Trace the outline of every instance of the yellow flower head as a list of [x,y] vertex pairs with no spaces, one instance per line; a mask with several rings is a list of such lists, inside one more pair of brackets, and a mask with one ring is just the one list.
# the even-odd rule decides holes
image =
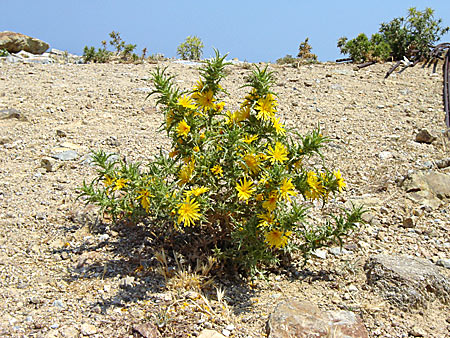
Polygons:
[[183,120],[179,122],[177,128],[177,132],[178,136],[185,137],[187,137],[189,132],[190,132],[190,126],[185,122],[187,121]]
[[279,248],[283,248],[287,244],[289,237],[292,233],[291,231],[283,232],[275,229],[270,231],[265,234],[265,241],[270,247],[270,248],[274,247],[278,249]]
[[257,116],[257,119],[266,121],[271,119],[274,117],[276,102],[272,95],[267,93],[266,97],[259,99],[255,108],[258,112]]
[[206,192],[210,190],[209,188],[202,186],[200,187],[193,188],[190,190],[185,192],[186,197],[192,196],[193,195],[197,197]]
[[263,208],[270,211],[271,213],[276,207],[276,206],[278,198],[278,192],[274,190],[269,195],[269,199],[262,203]]
[[286,200],[291,201],[290,196],[296,196],[297,194],[298,193],[294,190],[295,188],[291,181],[293,180],[291,179],[284,178],[282,181],[282,184],[280,188],[280,194],[282,199]]
[[217,112],[221,112],[224,108],[225,104],[225,102],[220,102],[216,104],[215,103],[214,107]]
[[247,201],[251,196],[256,189],[253,185],[253,181],[247,181],[246,177],[243,178],[245,179],[240,180],[236,185],[236,189],[238,192],[238,196],[239,200],[243,201]]
[[276,142],[275,148],[273,148],[269,144],[268,149],[268,155],[271,162],[273,164],[277,162],[281,163],[281,164],[288,159],[287,154],[288,156],[288,152],[285,146],[280,142]]
[[197,94],[195,97],[199,106],[201,106],[204,110],[209,109],[214,109],[215,107],[214,100],[215,102],[214,95],[214,94],[212,90],[208,90]]
[[258,136],[256,135],[245,135],[244,139],[242,139],[242,141],[248,144],[250,144],[254,141],[257,140]]
[[123,189],[127,184],[129,181],[128,179],[120,178],[115,181],[115,185],[113,189],[115,191]]
[[104,179],[104,186],[108,188],[108,187],[112,186],[114,182],[114,178],[108,175],[105,175],[103,181]]
[[259,158],[253,154],[251,153],[246,153],[243,157],[243,159],[247,167],[247,168],[244,166],[245,169],[247,169],[248,168],[252,174],[257,174],[260,170],[260,166],[259,168],[260,163]]
[[201,216],[199,212],[200,207],[199,203],[194,200],[190,201],[190,196],[188,196],[184,202],[179,204],[178,207],[178,224],[179,224],[183,223],[185,227],[188,227],[192,225],[195,225],[195,221],[199,220]]
[[310,199],[313,200],[318,199],[325,194],[325,190],[317,176],[317,174],[311,171],[310,170],[307,174],[307,182],[309,186],[309,190],[305,191],[305,196]]
[[334,176],[335,176],[338,187],[339,192],[341,192],[346,189],[347,184],[346,183],[342,177],[340,170],[338,170],[333,172]]
[[273,213],[272,212],[268,212],[266,213],[257,215],[260,220],[258,224],[259,227],[265,227],[269,225],[274,223],[275,219],[275,217]]
[[273,127],[274,127],[277,134],[280,135],[285,135],[286,131],[285,132],[284,125],[280,122],[280,118],[273,117],[272,119]]
[[215,165],[212,169],[211,167],[211,172],[215,175],[219,177],[222,177],[223,175],[223,170],[221,166],[219,165]]
[[179,173],[179,178],[180,180],[179,185],[182,185],[190,181],[192,175],[195,167],[195,160],[191,160],[191,161],[185,164],[181,169]]
[[195,103],[193,102],[192,98],[186,95],[185,95],[177,99],[177,104],[185,108],[191,109],[195,109],[196,107]]
[[193,151],[195,152],[199,152],[200,150],[201,149],[197,146],[194,146]]
[[136,198],[141,200],[141,204],[144,209],[148,212],[150,207],[150,198],[155,197],[155,196],[151,194],[148,190],[144,189],[143,189],[138,192],[140,195]]

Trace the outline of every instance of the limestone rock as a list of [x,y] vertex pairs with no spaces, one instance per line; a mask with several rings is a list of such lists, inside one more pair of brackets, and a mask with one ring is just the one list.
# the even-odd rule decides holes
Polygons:
[[368,259],[364,267],[367,277],[368,283],[378,289],[386,299],[402,308],[416,307],[416,308],[424,306],[427,302],[437,298],[445,303],[450,301],[450,286],[449,282],[440,272],[439,268],[422,258],[390,255],[378,255]]
[[147,338],[156,338],[161,337],[161,335],[158,330],[156,326],[151,323],[145,323],[143,324],[137,324],[133,326],[133,330],[139,333],[142,337]]
[[432,172],[428,173],[414,173],[408,176],[404,181],[402,185],[404,186],[407,192],[412,192],[427,191],[431,193],[435,196],[441,199],[450,198],[450,174],[448,174],[437,172]]
[[290,300],[277,305],[273,313],[271,314],[267,324],[268,336],[270,338],[307,337],[329,337],[331,335],[337,337],[343,335],[349,338],[362,338],[368,337],[368,333],[360,318],[355,313],[348,311],[322,311],[315,305],[307,301]]
[[225,338],[223,335],[214,330],[206,329],[205,329],[201,331],[198,337],[199,338]]
[[10,53],[16,53],[22,50],[29,52],[33,54],[41,54],[45,52],[49,47],[49,45],[41,40],[22,34],[9,31],[0,32],[0,49],[6,49]]

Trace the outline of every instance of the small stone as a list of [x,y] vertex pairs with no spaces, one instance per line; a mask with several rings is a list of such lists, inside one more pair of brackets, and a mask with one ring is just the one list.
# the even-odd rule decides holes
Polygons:
[[60,331],[61,335],[65,338],[76,338],[80,335],[78,335],[78,331],[76,328],[72,327],[68,327],[61,330]]
[[436,264],[445,268],[450,269],[450,259],[439,259],[436,263]]
[[129,276],[122,278],[119,282],[119,286],[122,288],[128,288],[133,286],[134,284],[135,278],[131,276]]
[[383,151],[379,153],[378,156],[381,160],[385,160],[393,158],[393,154],[391,152],[387,151]]
[[427,333],[422,328],[415,326],[409,332],[411,336],[416,337],[423,337],[427,336]]
[[329,251],[332,255],[337,256],[348,254],[351,254],[352,252],[340,247],[331,247],[333,248],[329,248]]
[[109,235],[107,234],[102,234],[99,236],[99,240],[101,241],[105,241],[109,239]]
[[226,337],[228,337],[232,334],[231,333],[229,330],[225,329],[222,330],[222,335]]
[[226,326],[225,329],[231,331],[235,330],[235,326],[232,324],[230,324]]
[[65,307],[63,302],[60,300],[56,300],[51,304],[55,307],[57,307],[63,309]]
[[150,323],[145,323],[141,324],[137,324],[133,325],[133,330],[139,333],[142,337],[147,338],[156,338],[161,336],[157,328],[154,324]]
[[425,129],[421,129],[416,135],[415,140],[416,142],[420,143],[431,144],[435,139],[436,141],[436,137],[432,135]]
[[51,155],[51,157],[59,160],[66,161],[74,160],[78,158],[78,153],[74,150],[65,150],[67,151],[62,151],[62,152]]
[[57,132],[56,133],[58,137],[66,137],[67,135],[68,134],[64,131],[59,129],[55,131]]
[[402,226],[404,228],[414,228],[415,226],[415,217],[405,217],[404,219],[403,217]]
[[0,120],[12,119],[23,120],[21,121],[26,121],[26,119],[21,112],[16,109],[12,108],[10,109],[6,109],[0,110]]
[[198,336],[198,338],[224,338],[225,336],[214,330],[207,329],[203,329]]
[[88,336],[96,334],[98,332],[97,328],[93,325],[88,323],[83,323],[80,328],[82,334],[86,336]]
[[318,258],[325,259],[327,258],[327,251],[323,249],[318,249],[314,251],[313,250],[312,255]]
[[57,162],[56,162],[54,158],[45,156],[41,159],[41,163],[40,164],[41,168],[43,168],[48,172],[53,172],[57,170],[59,166]]
[[309,87],[313,86],[313,82],[311,81],[304,81],[304,83],[305,87]]

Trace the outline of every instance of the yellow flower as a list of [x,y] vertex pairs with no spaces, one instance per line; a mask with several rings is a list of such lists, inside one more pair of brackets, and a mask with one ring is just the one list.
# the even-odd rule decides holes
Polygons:
[[187,121],[183,120],[179,122],[177,128],[177,132],[178,136],[182,136],[187,137],[187,136],[190,131],[190,126],[185,122]]
[[269,195],[269,197],[267,201],[263,202],[262,206],[267,210],[269,210],[271,213],[276,207],[277,202],[278,198],[278,192],[274,190]]
[[225,104],[225,102],[220,102],[216,104],[215,103],[214,107],[217,112],[221,112],[224,108]]
[[280,190],[281,198],[285,200],[291,201],[290,196],[288,195],[295,196],[297,195],[297,192],[294,190],[295,188],[291,181],[293,180],[291,179],[284,178],[281,185]]
[[309,186],[309,190],[305,191],[305,196],[310,199],[312,200],[319,199],[325,192],[325,190],[318,178],[315,172],[309,171],[307,174],[307,182]]
[[259,193],[261,194],[257,194],[255,198],[257,202],[258,201],[262,201],[264,198],[263,194]]
[[257,140],[258,136],[256,135],[251,135],[253,136],[247,135],[246,134],[243,140],[242,138],[242,141],[248,144],[250,144],[254,141]]
[[106,175],[104,177],[104,186],[108,188],[109,187],[114,183],[114,178],[110,177],[112,176]]
[[202,92],[197,94],[195,97],[197,101],[197,102],[204,110],[209,109],[214,109],[215,105],[214,102],[215,100],[213,96],[214,95],[212,90],[207,90],[209,91]]
[[227,118],[226,123],[227,125],[231,125],[234,124],[238,122],[237,120],[236,113],[234,112],[227,111],[226,114]]
[[192,98],[186,95],[185,95],[177,99],[177,104],[183,107],[190,109],[195,109],[196,107],[195,103],[192,100]]
[[182,185],[190,181],[193,171],[195,167],[195,160],[191,160],[191,161],[185,164],[181,169],[179,173],[179,178],[180,180],[179,185]]
[[150,207],[150,203],[149,199],[152,197],[156,197],[155,196],[151,194],[148,190],[144,189],[137,192],[140,194],[137,198],[137,199],[141,199],[141,204],[144,209],[148,212]]
[[203,134],[200,134],[200,140],[204,140],[206,137],[205,133],[201,133]]
[[278,249],[278,248],[282,248],[287,244],[288,240],[288,238],[292,233],[291,231],[283,232],[275,229],[265,234],[265,241],[270,247],[270,248],[274,247]]
[[266,121],[271,119],[274,117],[275,109],[276,102],[271,94],[267,94],[265,98],[263,98],[259,99],[257,104],[255,108],[258,112],[257,116],[257,119]]
[[274,215],[272,212],[268,212],[266,213],[257,215],[260,220],[258,224],[259,227],[265,227],[269,225],[274,223],[275,219]]
[[239,200],[243,201],[247,201],[251,196],[256,189],[253,185],[253,181],[249,181],[244,177],[245,178],[236,184],[236,189],[238,192],[238,196]]
[[212,169],[211,167],[211,172],[217,176],[222,177],[223,175],[223,170],[221,166],[219,165],[215,165]]
[[[260,163],[258,157],[253,154],[249,153],[248,153],[243,156],[243,159],[246,165],[251,172],[251,173],[256,174],[260,171],[259,165]],[[244,167],[246,170],[245,166]]]
[[275,149],[274,149],[269,144],[268,150],[268,154],[270,158],[271,163],[273,164],[276,162],[282,163],[288,159],[287,157],[288,153],[286,147],[280,142],[276,142]]
[[339,192],[341,192],[346,189],[347,184],[346,183],[342,177],[340,170],[336,170],[338,171],[334,171],[333,173],[336,179],[338,186]]
[[193,195],[197,197],[206,192],[210,190],[209,188],[202,186],[200,187],[193,188],[190,190],[185,192],[186,197]]
[[200,150],[198,146],[194,146],[193,151],[195,152],[199,152]]
[[272,119],[273,127],[274,127],[277,134],[280,135],[285,135],[286,131],[285,132],[284,125],[280,122],[280,118],[273,117]]
[[236,120],[239,122],[243,121],[249,118],[250,116],[250,107],[248,106],[244,107],[243,107],[239,110],[235,112]]
[[203,82],[200,80],[199,79],[194,87],[194,91],[201,92],[204,86]]
[[121,178],[115,181],[115,185],[113,189],[115,191],[120,190],[125,187],[126,187],[127,182],[129,182],[129,180],[127,179]]
[[169,157],[172,158],[176,157],[179,153],[179,152],[178,150],[174,150],[169,153]]
[[184,202],[179,204],[178,207],[178,222],[179,224],[183,223],[185,227],[190,227],[188,226],[195,225],[196,220],[200,219],[201,215],[199,212],[200,207],[199,203],[195,201],[196,200],[191,201],[189,195]]

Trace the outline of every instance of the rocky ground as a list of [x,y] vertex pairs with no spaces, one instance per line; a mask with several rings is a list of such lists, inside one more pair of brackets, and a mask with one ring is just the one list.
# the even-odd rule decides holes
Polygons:
[[[369,337],[450,337],[450,210],[448,200],[450,196],[450,139],[444,123],[441,66],[434,75],[431,69],[417,66],[383,79],[390,64],[376,65],[356,71],[352,65],[322,64],[293,67],[269,65],[277,75],[275,90],[279,95],[279,113],[286,124],[304,134],[319,125],[333,141],[324,152],[330,167],[341,169],[349,188],[337,202],[344,205],[351,201],[365,204],[370,211],[365,216],[367,224],[346,241],[343,251],[336,248],[318,251],[306,267],[299,265],[251,283],[215,278],[214,283],[224,294],[190,292],[183,283],[194,274],[167,281],[158,271],[158,262],[149,253],[145,227],[111,226],[95,227],[95,210],[76,199],[80,185],[94,177],[96,171],[89,163],[89,151],[95,149],[116,152],[128,160],[145,160],[169,145],[164,134],[158,131],[162,118],[155,107],[155,98],[144,99],[151,90],[150,73],[158,66],[167,66],[181,88],[191,88],[197,79],[199,66],[165,61],[158,64],[68,64],[0,63],[0,337],[179,337],[198,336],[203,329],[211,329],[229,337],[276,337],[275,331],[266,332],[269,316],[275,326],[280,320],[281,303],[309,300],[322,311],[348,311],[358,316]],[[229,65],[229,75],[222,85],[231,93],[226,104],[234,106],[245,91],[240,88],[250,71],[247,64]],[[182,268],[169,261],[169,265],[179,272]],[[330,331],[327,336],[340,336]]]

